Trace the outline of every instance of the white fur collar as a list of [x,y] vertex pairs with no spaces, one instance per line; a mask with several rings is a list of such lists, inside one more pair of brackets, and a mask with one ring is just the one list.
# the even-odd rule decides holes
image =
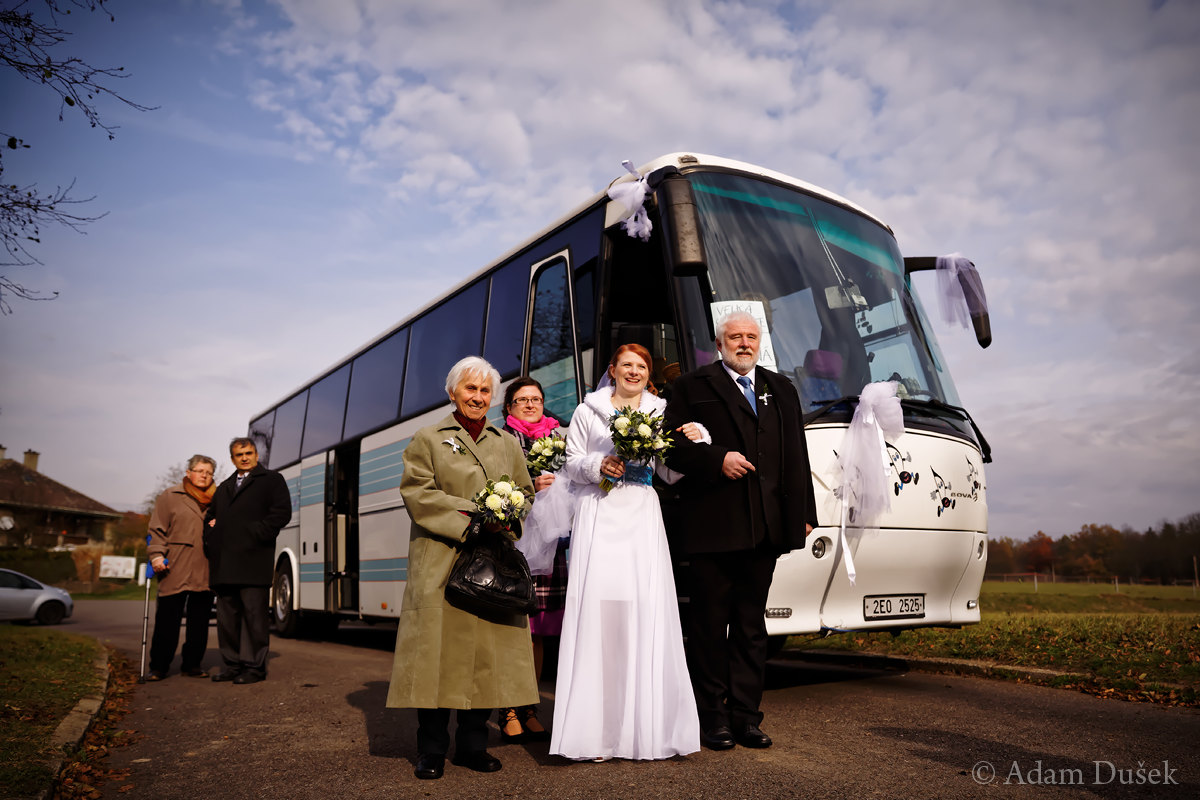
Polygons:
[[[604,386],[586,395],[583,401],[585,405],[605,420],[612,416],[615,410],[612,399],[613,395],[613,386]],[[666,404],[665,400],[643,390],[639,406],[640,411],[652,414],[662,414]]]

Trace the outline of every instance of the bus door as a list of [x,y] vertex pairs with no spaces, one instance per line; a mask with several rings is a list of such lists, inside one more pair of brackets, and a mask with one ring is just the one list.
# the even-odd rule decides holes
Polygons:
[[600,276],[599,304],[600,331],[595,368],[598,381],[616,349],[624,344],[637,343],[647,348],[652,356],[651,380],[661,396],[669,397],[669,385],[692,365],[684,361],[678,334],[675,294],[659,234],[660,226],[656,226],[650,240],[645,241],[629,236],[620,228],[610,229],[607,234],[607,253]]
[[568,425],[581,397],[582,376],[576,336],[574,287],[571,278],[569,251],[564,251],[531,266],[531,319],[525,357],[525,373],[542,383],[545,394],[544,411]]
[[358,585],[359,577],[358,503],[360,441],[355,440],[333,450],[328,454],[325,517],[325,607],[327,611],[357,613],[359,609]]

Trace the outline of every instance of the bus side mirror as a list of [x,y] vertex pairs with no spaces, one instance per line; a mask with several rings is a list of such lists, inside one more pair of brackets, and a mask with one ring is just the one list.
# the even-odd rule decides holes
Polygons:
[[[959,271],[958,278],[969,309],[972,324],[978,344],[985,349],[992,341],[989,316],[982,281],[974,264],[970,263],[970,268]],[[918,271],[932,270],[936,269],[936,257],[927,256],[923,257],[904,257],[904,263],[906,276]]]
[[665,238],[672,274],[676,276],[696,276],[705,274],[708,270],[706,256],[701,238],[699,217],[690,181],[676,173],[663,175],[656,188],[659,199],[660,218],[666,227]]

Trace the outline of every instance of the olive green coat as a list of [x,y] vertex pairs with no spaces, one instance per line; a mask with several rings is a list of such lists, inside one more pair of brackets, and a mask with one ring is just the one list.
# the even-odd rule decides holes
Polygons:
[[489,478],[494,481],[506,475],[533,494],[524,454],[515,438],[487,424],[476,443],[452,415],[417,432],[403,454],[404,468],[400,491],[412,521],[408,562],[408,579],[403,598],[387,707],[475,709],[537,704],[539,696],[534,671],[528,616],[516,615],[506,624],[489,622],[446,603],[444,588],[470,520],[464,512],[474,512],[472,499]]

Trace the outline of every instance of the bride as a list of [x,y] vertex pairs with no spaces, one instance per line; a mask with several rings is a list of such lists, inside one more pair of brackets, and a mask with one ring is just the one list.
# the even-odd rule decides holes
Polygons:
[[[607,371],[612,383],[589,394],[574,413],[567,441],[567,460],[562,472],[571,480],[575,507],[565,613],[562,630],[550,752],[577,760],[662,759],[699,750],[699,726],[695,701],[685,661],[674,580],[658,497],[651,485],[649,473],[625,476],[625,463],[615,455],[608,424],[615,410],[628,407],[660,415],[666,403],[649,391],[650,353],[641,345],[631,344],[618,348]],[[599,485],[604,477],[617,484],[608,494]],[[659,474],[667,480],[679,477],[659,466]],[[683,431],[692,439],[700,436],[690,424]]]

